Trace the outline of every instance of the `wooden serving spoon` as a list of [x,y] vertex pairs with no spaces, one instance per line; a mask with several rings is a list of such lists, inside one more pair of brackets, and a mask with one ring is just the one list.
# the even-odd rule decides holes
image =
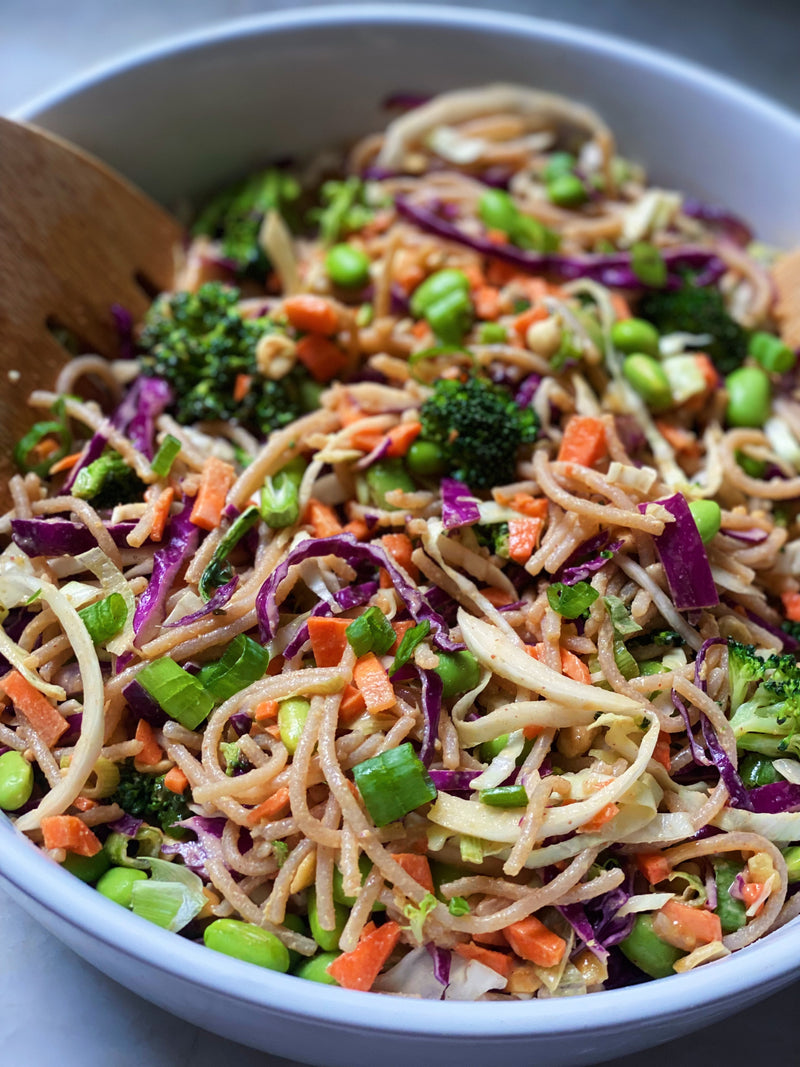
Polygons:
[[6,485],[13,472],[12,447],[34,420],[26,399],[34,388],[53,388],[60,369],[71,355],[51,332],[55,326],[67,329],[90,351],[114,359],[119,341],[111,312],[112,303],[121,305],[140,321],[155,292],[170,288],[175,270],[175,254],[184,234],[178,223],[146,196],[95,158],[45,131],[0,118],[0,508],[8,499]]

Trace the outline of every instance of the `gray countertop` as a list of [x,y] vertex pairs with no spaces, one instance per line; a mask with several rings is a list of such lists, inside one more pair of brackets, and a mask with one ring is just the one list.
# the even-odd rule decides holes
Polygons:
[[[188,1067],[213,1067],[234,1061],[238,1067],[292,1067],[288,1062],[247,1050],[173,1018],[111,982],[58,943],[0,891],[0,1045],[3,1062],[32,1067]],[[462,6],[484,6],[554,18],[626,36],[685,57],[729,75],[794,107],[800,107],[800,65],[797,60],[800,14],[798,0],[760,0],[759,4],[730,0],[560,0],[557,6],[538,0],[487,0]],[[41,92],[110,57],[168,35],[185,32],[224,19],[300,5],[289,2],[266,3],[255,0],[89,0],[0,0],[0,112],[6,113]],[[670,1067],[678,1058],[686,1067],[756,1060],[768,1049],[772,1062],[796,1062],[795,1007],[799,983],[728,1021],[646,1053],[649,1067]],[[612,1061],[616,1067],[633,1067],[641,1062],[644,1053]]]

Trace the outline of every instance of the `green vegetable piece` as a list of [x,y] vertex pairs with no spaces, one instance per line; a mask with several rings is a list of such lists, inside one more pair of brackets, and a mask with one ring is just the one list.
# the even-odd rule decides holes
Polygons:
[[357,618],[346,628],[345,635],[358,658],[370,652],[374,652],[378,657],[387,653],[396,640],[396,635],[390,622],[377,606],[370,606],[362,615]]
[[519,216],[519,211],[508,192],[498,189],[488,189],[481,196],[478,203],[478,214],[484,224],[488,229],[499,230],[509,235],[513,232]]
[[99,645],[104,644],[122,630],[127,620],[128,612],[124,597],[119,593],[115,592],[108,596],[82,609],[78,612],[94,644]]
[[469,904],[465,898],[459,896],[455,896],[448,902],[448,909],[451,915],[455,917],[461,917],[470,913],[470,909]]
[[482,743],[479,749],[479,757],[482,763],[489,763],[508,745],[509,734],[505,733],[493,739]]
[[772,759],[753,753],[748,753],[739,761],[738,772],[746,788],[753,788],[781,781],[781,777],[775,769]]
[[325,245],[329,246],[351,233],[362,228],[373,216],[373,212],[365,200],[366,185],[357,177],[353,176],[343,181],[332,180],[324,183],[320,190],[321,207],[312,209],[309,215],[311,219],[319,224],[320,235]]
[[325,267],[332,284],[347,289],[361,289],[368,283],[370,275],[370,261],[366,253],[350,244],[345,243],[336,245],[328,251],[325,257]]
[[442,680],[442,698],[449,700],[474,688],[480,680],[481,669],[477,660],[469,650],[463,650],[455,652],[439,652],[439,662],[435,671]]
[[430,623],[427,619],[408,629],[404,634],[398,647],[392,666],[387,673],[391,676],[411,659],[417,646],[428,637],[430,630]]
[[349,909],[340,904],[334,903],[335,921],[334,930],[326,930],[320,924],[316,902],[316,892],[313,887],[308,890],[308,919],[312,937],[324,952],[335,952],[339,946],[339,940],[349,916]]
[[196,729],[206,718],[214,706],[214,699],[205,689],[201,683],[171,659],[165,657],[148,663],[139,671],[136,679],[149,695],[155,700],[168,716],[190,730]]
[[[52,465],[67,454],[72,442],[72,436],[65,422],[49,420],[36,423],[16,444],[13,451],[14,463],[24,474],[31,471],[46,478]],[[59,439],[59,447],[39,462],[31,461],[31,454],[37,445],[51,435]]]
[[650,407],[657,411],[668,407],[672,402],[672,395],[669,381],[662,365],[651,357],[642,353],[634,353],[626,356],[622,368],[623,374],[627,380]]
[[247,636],[240,633],[228,646],[223,655],[218,661],[205,665],[196,676],[199,683],[210,695],[216,703],[221,703],[259,679],[263,677],[269,664],[269,651]]
[[217,546],[211,559],[203,572],[198,587],[201,598],[206,602],[210,599],[214,589],[230,581],[233,576],[233,571],[227,559],[230,553],[246,533],[259,521],[259,509],[252,504],[236,518]]
[[507,342],[508,336],[506,327],[499,323],[495,322],[482,322],[478,328],[478,339],[480,344],[501,344]]
[[14,811],[20,808],[30,799],[33,789],[34,779],[32,766],[21,753],[15,750],[11,750],[0,756],[0,809],[8,811]]
[[472,324],[474,313],[473,305],[469,295],[458,290],[453,290],[427,306],[425,312],[425,318],[437,337],[446,344],[459,344]]
[[267,478],[260,494],[260,509],[261,517],[270,528],[282,528],[293,525],[299,520],[299,488],[307,465],[303,457],[297,457],[278,472],[275,476]]
[[615,322],[611,329],[610,336],[614,347],[624,354],[642,353],[657,358],[659,354],[659,334],[653,325],[645,320],[633,317]]
[[175,460],[181,449],[181,442],[174,436],[170,434],[166,434],[156,454],[151,463],[151,469],[159,478],[165,478],[169,473]]
[[653,932],[653,915],[646,913],[637,915],[630,934],[621,942],[619,947],[628,960],[651,978],[663,978],[674,974],[674,964],[686,954],[663,941]]
[[306,959],[291,972],[296,976],[304,979],[322,984],[333,985],[338,985],[335,979],[329,974],[327,969],[331,963],[339,957],[339,952],[332,951],[318,954],[312,958]]
[[133,899],[133,887],[136,882],[147,880],[146,871],[127,867],[111,867],[102,876],[97,883],[96,888],[102,895],[126,908],[131,908]]
[[[175,794],[164,785],[164,775],[145,774],[136,770],[133,760],[118,764],[121,779],[110,801],[116,803],[129,815],[159,826],[174,838],[184,839],[189,833],[175,824],[192,815],[188,805],[192,797],[188,789],[182,794]],[[107,838],[104,846],[113,864],[119,866],[140,865],[134,856],[158,856],[164,835],[154,826],[141,826],[133,840],[127,836],[113,833]]]
[[442,450],[438,444],[418,437],[411,445],[405,459],[407,469],[414,475],[424,478],[441,476],[447,469],[446,461]]
[[793,884],[800,882],[800,846],[791,846],[791,847],[781,850],[787,866],[788,883]]
[[631,268],[633,272],[642,283],[653,288],[662,288],[667,282],[667,267],[662,255],[658,248],[647,242],[640,241],[634,244],[631,249]]
[[737,450],[735,456],[737,463],[741,468],[749,477],[757,479],[763,478],[766,470],[766,461],[758,459],[749,455],[741,450]]
[[417,757],[410,743],[406,743],[364,761],[353,768],[354,779],[370,815],[377,826],[381,827],[402,818],[411,811],[435,799],[437,791],[425,767]]
[[280,702],[278,714],[278,722],[281,739],[290,754],[293,755],[300,741],[310,709],[309,701],[301,697],[294,697]]
[[133,470],[117,452],[107,451],[96,460],[80,470],[72,487],[72,494],[80,499],[91,500],[94,508],[108,508],[124,503],[140,500],[145,487]]
[[500,786],[480,791],[480,798],[481,802],[491,806],[502,807],[527,807],[528,797],[524,785],[516,785]]
[[[308,924],[302,916],[292,913],[286,913],[282,924],[285,928],[302,935],[309,936],[309,931]],[[306,959],[299,953],[291,949],[288,949],[291,971]]]
[[716,501],[701,499],[689,502],[689,509],[693,517],[703,543],[708,544],[716,535],[719,531],[721,526],[721,510]]
[[650,676],[662,673],[668,673],[669,669],[661,661],[655,660],[651,660],[639,663],[639,673],[643,676]]
[[575,619],[583,615],[590,607],[600,594],[585,581],[580,581],[570,586],[557,582],[550,585],[547,590],[547,599],[552,609],[564,617],[570,619]]
[[365,478],[373,504],[377,507],[388,510],[399,510],[387,502],[386,497],[387,493],[398,489],[404,492],[416,492],[416,487],[402,460],[398,458],[391,458],[373,463],[365,473]]
[[616,666],[626,680],[636,677],[639,673],[638,664],[626,646],[621,637],[615,634],[614,643],[614,655]]
[[[333,898],[335,902],[350,908],[355,904],[356,898],[345,895],[343,885],[343,876],[338,867],[334,867],[333,878]],[[359,867],[362,885],[372,868],[372,862],[363,852],[359,858]],[[372,911],[386,911],[386,906],[379,901],[373,904]]]
[[548,199],[557,206],[568,208],[578,208],[588,200],[588,194],[584,183],[576,174],[565,172],[552,177],[546,184],[546,188]]
[[717,905],[714,910],[720,919],[723,934],[731,934],[746,924],[746,907],[744,902],[731,896],[730,891],[736,877],[742,869],[742,865],[727,861],[715,860],[713,864],[717,893]]
[[273,934],[256,925],[228,918],[214,920],[204,931],[204,944],[215,951],[265,968],[283,973],[288,972],[290,961],[289,952],[280,940]]
[[94,884],[110,868],[110,861],[105,850],[102,850],[92,857],[81,856],[75,853],[68,852],[61,866],[71,874],[87,884]]
[[723,296],[715,286],[700,288],[688,283],[677,289],[645,293],[638,306],[639,316],[653,323],[661,335],[677,332],[687,332],[693,334],[708,334],[714,339],[703,347],[720,373],[726,374],[742,364],[747,354],[747,335],[741,326],[728,313]]
[[642,627],[634,621],[629,610],[622,599],[616,596],[605,596],[603,600],[612,622],[615,632],[619,636],[627,636],[641,632]]
[[762,331],[756,331],[750,336],[748,352],[765,370],[772,373],[783,374],[792,370],[797,363],[797,356],[778,336]]
[[411,297],[410,308],[412,315],[416,318],[421,318],[425,316],[428,308],[454,292],[465,295],[469,294],[469,281],[466,275],[460,270],[449,268],[434,273],[418,286]]
[[570,153],[561,151],[552,153],[548,159],[542,174],[543,180],[548,183],[564,174],[568,174],[572,172],[577,163],[576,157]]
[[757,367],[745,366],[736,370],[727,376],[725,383],[728,394],[728,402],[726,412],[726,420],[730,426],[739,427],[761,428],[769,417],[771,397],[770,381],[765,371]]

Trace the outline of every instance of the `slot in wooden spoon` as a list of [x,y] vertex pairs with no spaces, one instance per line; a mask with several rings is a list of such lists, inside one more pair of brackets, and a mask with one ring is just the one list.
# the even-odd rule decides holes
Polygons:
[[145,312],[154,292],[171,287],[177,254],[183,235],[179,224],[145,195],[93,157],[45,131],[0,118],[0,506],[7,506],[7,480],[14,472],[12,447],[35,419],[26,401],[32,389],[53,387],[60,369],[71,355],[51,332],[54,326],[62,327],[77,337],[88,350],[113,359],[118,353],[118,337],[111,312],[112,303],[125,307],[137,322]]

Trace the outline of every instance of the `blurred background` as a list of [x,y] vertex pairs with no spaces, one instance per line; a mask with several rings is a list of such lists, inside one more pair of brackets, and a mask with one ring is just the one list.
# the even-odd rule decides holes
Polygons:
[[[0,1062],[32,1067],[207,1067],[233,1062],[239,1067],[293,1067],[289,1062],[246,1050],[174,1019],[110,982],[51,938],[0,891]],[[549,18],[617,34],[678,55],[736,79],[800,110],[800,67],[797,44],[800,33],[800,2],[794,0],[560,0],[462,0],[462,6],[487,7]],[[225,20],[302,6],[290,0],[57,0],[0,0],[0,113],[10,113],[26,101],[119,54],[148,45],[159,38],[185,33]],[[800,983],[733,1019],[652,1051],[614,1061],[607,1067],[637,1067],[647,1057],[648,1067],[696,1067],[761,1058],[767,1049],[774,1063],[797,1063],[795,1019]]]

